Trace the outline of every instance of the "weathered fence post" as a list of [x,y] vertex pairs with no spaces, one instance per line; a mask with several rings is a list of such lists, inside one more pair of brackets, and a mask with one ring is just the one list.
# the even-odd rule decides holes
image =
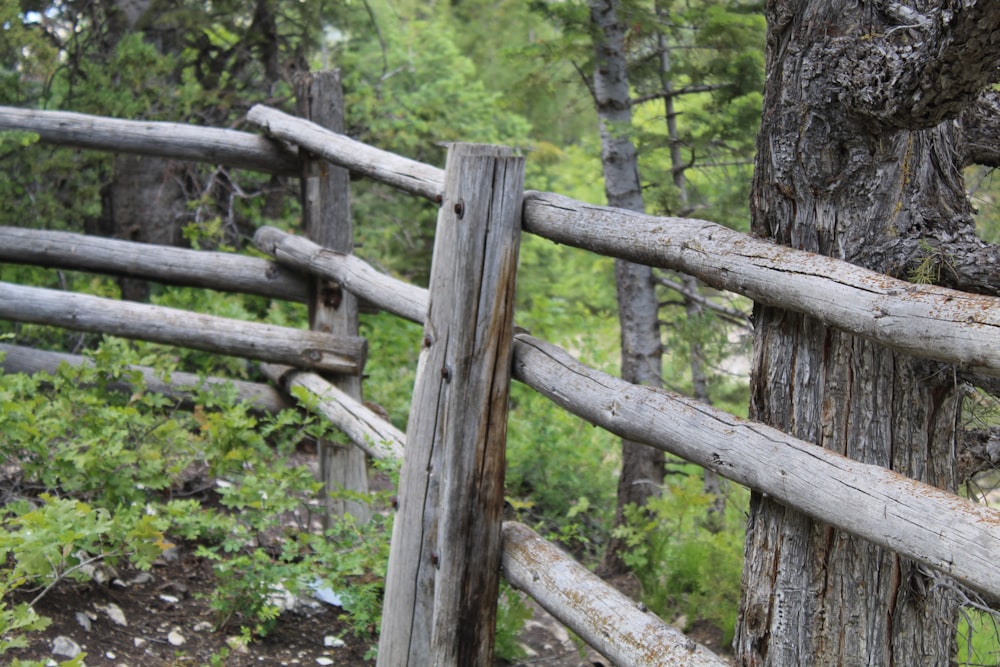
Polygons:
[[[309,238],[319,245],[348,254],[354,250],[349,194],[349,172],[322,159],[305,160],[301,181],[304,225]],[[356,298],[333,281],[316,277],[311,284],[309,303],[309,328],[338,336],[358,336],[358,308]],[[303,75],[296,83],[298,114],[335,132],[343,132],[343,93],[338,70]],[[364,493],[368,490],[365,452],[350,444],[343,445],[325,441],[319,443],[320,477],[326,493],[342,490]],[[347,513],[364,522],[370,518],[370,507],[360,501],[327,499],[326,519]],[[361,378],[359,374],[331,376],[330,382],[356,400],[361,400]]]
[[378,662],[383,667],[461,666],[492,665],[495,616],[498,589],[514,293],[519,242],[524,162],[508,148],[455,143],[448,152],[443,199],[438,221],[431,274],[428,312],[409,419],[399,502],[391,545]]

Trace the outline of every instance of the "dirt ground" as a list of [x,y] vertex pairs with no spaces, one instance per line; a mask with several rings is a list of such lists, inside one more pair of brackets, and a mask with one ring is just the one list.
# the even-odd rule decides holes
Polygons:
[[[85,664],[91,667],[149,667],[194,665],[224,665],[228,667],[244,667],[266,665],[331,665],[335,667],[374,665],[374,660],[365,660],[371,642],[353,637],[340,619],[341,609],[317,602],[308,609],[284,612],[272,633],[244,647],[238,641],[238,631],[214,630],[214,615],[204,598],[214,585],[211,564],[181,546],[175,558],[160,560],[148,574],[133,570],[121,570],[112,582],[77,584],[65,582],[47,593],[35,607],[39,613],[52,619],[52,624],[44,631],[29,634],[30,644],[27,649],[10,651],[3,659],[66,660],[76,647],[86,653]],[[581,652],[564,628],[540,609],[527,624],[522,639],[529,653],[521,665],[552,667],[591,667],[610,664],[593,652]],[[22,594],[15,602],[30,600],[29,594]]]
[[[89,667],[159,667],[191,665],[217,665],[231,667],[302,665],[307,666],[325,665],[337,667],[374,665],[376,661],[364,659],[371,643],[352,636],[340,619],[341,609],[320,603],[305,610],[284,612],[272,633],[244,647],[238,643],[238,632],[213,629],[214,614],[203,597],[215,586],[210,563],[193,555],[190,549],[181,548],[176,558],[160,561],[148,575],[134,570],[117,571],[119,583],[62,584],[51,591],[35,606],[39,613],[52,619],[52,624],[44,631],[30,634],[29,648],[9,652],[4,659],[66,660],[69,655],[56,653],[65,645],[71,652],[73,643],[86,653],[85,664]],[[528,654],[517,667],[610,667],[611,663],[595,652],[579,649],[563,626],[539,608],[527,623],[521,637]],[[717,651],[720,632],[715,628],[696,624],[689,636]],[[29,599],[25,593],[13,602]]]

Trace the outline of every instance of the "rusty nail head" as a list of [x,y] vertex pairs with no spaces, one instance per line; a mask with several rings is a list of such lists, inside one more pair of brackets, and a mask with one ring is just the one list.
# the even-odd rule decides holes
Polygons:
[[425,335],[423,339],[423,344],[425,348],[429,348],[432,344],[432,340],[430,335]]
[[464,200],[460,199],[455,203],[454,210],[459,219],[462,219],[464,215]]
[[440,557],[438,551],[433,551],[431,554],[431,563],[435,568],[439,568],[440,562]]
[[446,365],[441,368],[441,376],[445,381],[446,383],[450,383],[451,379],[451,369]]

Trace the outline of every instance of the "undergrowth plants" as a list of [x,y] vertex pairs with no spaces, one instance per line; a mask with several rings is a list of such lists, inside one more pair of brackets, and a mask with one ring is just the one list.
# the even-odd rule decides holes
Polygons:
[[689,474],[681,474],[668,478],[662,493],[642,508],[631,505],[625,507],[625,524],[615,529],[615,535],[626,539],[627,549],[623,558],[641,583],[643,602],[663,619],[707,620],[723,630],[723,646],[732,642],[739,601],[743,554],[743,542],[747,493],[742,489],[730,491],[723,517],[714,515],[715,498],[704,491],[701,476],[695,466],[687,466]]
[[[219,625],[240,625],[256,636],[267,634],[278,612],[271,599],[279,587],[295,594],[320,581],[341,591],[353,630],[369,638],[375,630],[381,592],[371,582],[384,567],[392,517],[380,515],[362,527],[348,517],[321,534],[310,529],[319,487],[308,468],[291,463],[299,441],[328,435],[326,424],[295,409],[272,416],[257,415],[226,390],[199,393],[194,411],[179,410],[176,401],[144,390],[142,375],[128,368],[141,360],[131,345],[109,338],[90,357],[91,363],[76,368],[65,364],[52,374],[0,374],[0,459],[6,462],[0,484],[0,589],[5,593],[18,589],[36,591],[35,601],[59,583],[87,578],[87,566],[127,564],[145,570],[175,541],[186,540],[214,564],[218,585],[209,599]],[[0,652],[20,641],[21,634],[43,627],[29,604],[0,607]]]

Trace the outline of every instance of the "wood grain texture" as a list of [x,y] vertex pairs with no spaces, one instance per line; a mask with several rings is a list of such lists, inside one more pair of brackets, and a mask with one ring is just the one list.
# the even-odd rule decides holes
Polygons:
[[503,525],[503,575],[511,585],[528,594],[557,619],[616,665],[652,667],[724,667],[728,663],[681,633],[592,573],[574,559],[520,523],[506,521]]
[[444,198],[438,220],[430,283],[430,299],[407,433],[407,450],[401,475],[400,501],[391,544],[378,663],[387,666],[492,666],[499,565],[514,289],[517,261],[524,162],[505,148],[455,143],[449,150]]
[[1000,552],[1000,512],[879,466],[855,461],[757,422],[741,419],[686,397],[661,390],[633,385],[579,363],[561,348],[524,334],[515,336],[513,375],[572,413],[619,436],[657,447],[707,468],[808,515],[950,575],[993,598],[1000,597],[1000,571],[995,566],[995,554]]
[[307,283],[300,275],[271,261],[230,253],[201,251],[106,238],[76,233],[8,227],[0,227],[0,261],[134,277],[169,284],[207,288],[221,291],[245,293],[305,303],[307,297]]
[[41,141],[65,146],[227,165],[262,172],[297,176],[300,171],[300,163],[294,151],[276,141],[254,134],[232,130],[202,127],[180,123],[124,120],[63,111],[42,111],[0,106],[0,130],[19,130],[38,134]]
[[434,201],[440,201],[445,172],[438,168],[375,148],[324,128],[307,120],[295,117],[263,105],[255,105],[248,113],[248,120],[260,126],[271,136],[289,141],[333,163],[415,195]]
[[215,353],[345,373],[362,373],[367,352],[367,342],[360,338],[342,338],[272,325],[236,320],[158,306],[139,304],[55,290],[0,283],[0,318],[112,335],[192,348]]

